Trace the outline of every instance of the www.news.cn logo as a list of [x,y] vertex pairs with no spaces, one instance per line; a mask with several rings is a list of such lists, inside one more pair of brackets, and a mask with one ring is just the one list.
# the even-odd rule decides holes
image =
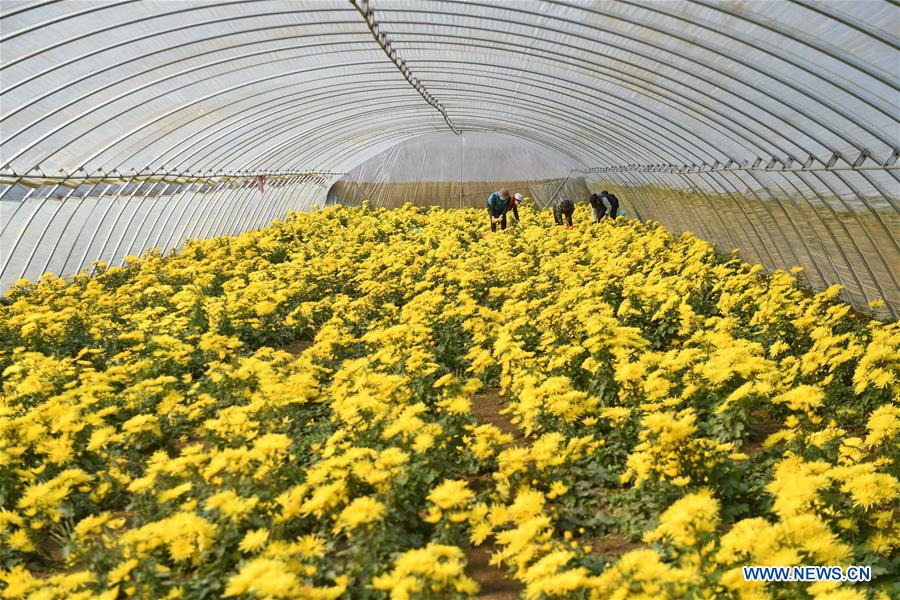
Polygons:
[[871,582],[871,566],[850,566],[845,568],[838,566],[746,566],[742,568],[745,581],[786,582],[805,582],[828,581],[855,582]]

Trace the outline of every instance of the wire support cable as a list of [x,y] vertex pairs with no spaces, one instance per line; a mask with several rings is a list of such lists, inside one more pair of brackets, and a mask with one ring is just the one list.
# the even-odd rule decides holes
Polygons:
[[166,183],[179,184],[207,184],[255,180],[258,176],[265,176],[269,182],[292,178],[302,178],[302,180],[318,182],[323,184],[332,178],[342,176],[346,172],[322,171],[310,170],[306,171],[288,170],[216,171],[166,171],[160,172],[138,171],[124,172],[114,169],[108,172],[101,169],[91,173],[82,170],[72,173],[61,171],[59,175],[46,174],[38,168],[25,173],[19,173],[7,168],[0,170],[0,185],[20,185],[36,188],[47,185],[54,185],[71,188],[99,183],[112,184]]
[[350,0],[350,2],[363,17],[369,30],[378,44],[386,55],[397,68],[408,82],[422,97],[425,101],[439,112],[449,127],[456,135],[460,135],[461,131],[453,123],[442,104],[428,92],[424,85],[411,71],[403,58],[399,56],[396,50],[392,45],[389,37],[380,29],[380,25],[375,16],[375,11],[371,0]]
[[[900,167],[897,163],[900,156],[900,150],[894,150],[888,160],[883,163],[874,163],[873,158],[868,152],[864,151],[852,162],[836,152],[826,161],[810,155],[804,163],[790,155],[785,158],[771,157],[768,161],[758,157],[752,164],[747,160],[740,162],[733,159],[722,161],[715,161],[711,164],[707,162],[677,165],[668,163],[654,164],[633,164],[598,166],[579,170],[584,173],[656,172],[673,173],[709,173],[737,171],[817,172],[824,171],[899,171]],[[845,164],[839,165],[838,160]]]

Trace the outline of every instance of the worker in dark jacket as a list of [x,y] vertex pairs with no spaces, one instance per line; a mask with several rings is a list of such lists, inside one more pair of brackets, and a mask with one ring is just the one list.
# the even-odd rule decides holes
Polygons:
[[553,202],[553,209],[554,219],[557,225],[563,225],[563,217],[565,217],[566,226],[573,227],[572,217],[574,210],[574,203],[568,198],[564,196],[561,196]]
[[506,214],[509,209],[510,201],[510,194],[507,188],[503,188],[492,193],[487,200],[487,208],[490,217],[491,231],[496,231],[496,225],[499,220],[502,230],[506,230],[507,222]]
[[619,209],[619,202],[616,196],[605,190],[598,194],[591,194],[590,201],[592,212],[593,222],[599,222],[603,217],[608,215],[611,219],[615,219]]
[[592,222],[597,223],[605,215],[607,210],[602,201],[600,194],[596,193],[592,193],[589,198],[589,202],[591,207],[592,217]]

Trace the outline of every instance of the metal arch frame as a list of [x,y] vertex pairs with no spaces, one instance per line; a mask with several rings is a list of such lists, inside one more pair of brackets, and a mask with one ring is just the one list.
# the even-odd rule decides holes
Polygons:
[[[154,14],[92,30],[77,36],[61,40],[30,53],[9,61],[0,67],[0,71],[61,47],[88,37],[97,36],[110,31],[137,24],[141,24],[157,19],[168,18],[185,13],[201,10],[217,9],[222,7],[246,5],[245,0],[232,0],[227,2],[217,1],[200,4],[173,11],[165,12],[161,11]],[[349,7],[342,9],[336,5],[330,8],[310,9],[303,11],[296,10],[246,14],[234,14],[225,18],[201,22],[185,26],[180,26],[177,30],[224,22],[229,22],[266,16],[319,12],[328,12],[335,13],[344,11],[350,14],[353,9]],[[122,45],[168,33],[175,30],[164,30],[149,35],[126,41]],[[46,22],[39,24],[40,28],[53,24],[53,22]],[[114,45],[100,50],[113,49],[119,45]],[[60,20],[76,18],[69,15]],[[13,39],[9,37],[4,39]]]
[[[578,156],[571,154],[571,149],[562,146],[558,142],[554,143],[551,138],[546,138],[539,141],[544,145],[548,145],[564,153],[574,159]],[[301,133],[293,137],[287,139],[280,143],[280,145],[290,144],[296,139],[305,135],[305,133]],[[279,151],[278,146],[266,150],[270,153]],[[245,168],[252,168],[254,164],[249,162],[244,165]],[[303,157],[302,153],[301,155],[293,155],[289,158],[293,159],[297,156]],[[571,145],[572,148],[577,146]],[[318,158],[314,155],[311,156]],[[277,162],[272,164],[278,164]]]
[[[266,56],[272,51],[262,50],[257,52],[203,64],[160,78],[146,84],[131,89],[127,92],[108,100],[102,104],[94,107],[75,118],[71,119],[60,128],[45,135],[46,137],[91,114],[107,105],[162,83],[194,72],[213,68],[233,61],[255,56]],[[34,121],[7,138],[12,139],[36,124],[50,117],[69,106],[87,99],[96,94],[92,92],[83,95],[69,102],[58,109],[42,115],[41,119]],[[301,49],[334,45],[342,45],[358,44],[359,42],[353,40],[344,42],[335,42],[328,44],[316,44],[295,46],[278,50]],[[122,78],[111,83],[111,85],[118,85],[138,76],[169,66],[170,63],[142,71],[138,74]],[[192,81],[190,85],[202,83],[222,76],[221,72],[213,75]],[[306,54],[302,57],[322,55],[335,55],[340,53],[333,51],[314,54]],[[73,143],[94,129],[90,129],[71,140],[67,144]],[[234,71],[251,69],[259,65],[251,64],[234,70]],[[338,68],[343,65],[324,65],[317,69]],[[138,107],[133,106],[115,116],[117,117]],[[287,74],[302,74],[308,72],[307,70],[299,70]],[[287,61],[296,58],[289,56],[279,60]],[[169,92],[165,92],[154,97],[153,99],[158,99]],[[26,108],[33,106],[34,101],[22,106]],[[370,61],[369,64],[382,64],[377,61]],[[182,105],[179,110],[192,105],[193,104]],[[43,160],[47,160],[52,154],[45,156]],[[42,142],[44,138],[39,138],[36,143]],[[28,151],[32,147],[27,147],[24,151]],[[14,156],[9,162],[18,158]],[[241,101],[236,99],[232,104]],[[171,116],[175,111],[165,116]],[[264,64],[271,64],[270,60]],[[353,65],[348,63],[342,66]]]
[[[687,0],[692,3],[702,7],[749,23],[772,32],[845,64],[890,88],[899,89],[895,81],[887,74],[869,68],[866,64],[854,59],[852,55],[843,55],[836,49],[825,44],[821,40],[804,35],[801,30],[787,31],[779,27],[777,23],[745,13],[723,10],[722,6],[705,0]],[[765,44],[746,38],[742,39],[709,23],[692,20],[661,9],[657,6],[639,6],[632,0],[619,0],[624,3],[658,13],[680,21],[690,21],[692,25],[698,25],[709,31],[714,31],[718,34],[771,55],[774,55],[773,49]],[[868,102],[857,92],[837,85],[810,66],[801,65],[794,61],[785,61],[809,74],[829,83],[863,102]],[[883,112],[881,108],[869,104],[887,116],[893,117],[889,112]]]
[[20,7],[11,11],[9,11],[4,15],[8,17],[27,12],[31,10],[56,3],[62,0],[34,0],[34,2],[24,4]]
[[[183,76],[248,58],[259,56],[264,57],[274,52],[334,46],[346,46],[365,43],[360,40],[346,40],[326,43],[310,44],[301,44],[273,49],[261,50],[199,64],[164,76],[131,89],[127,92],[111,99],[107,103],[116,101],[143,90]],[[112,87],[183,62],[193,61],[199,57],[228,51],[246,46],[256,46],[286,39],[294,39],[310,37],[318,37],[323,34],[311,34],[302,36],[261,40],[219,48],[195,54],[191,56],[155,65],[150,68],[134,71],[111,82],[106,81],[106,87]],[[52,96],[59,92],[111,70],[136,62],[137,59],[129,59],[90,73],[68,82],[31,99],[0,117],[0,123]],[[51,111],[45,111],[40,119],[30,122],[5,139],[11,140],[43,121],[50,118],[69,107],[86,100],[99,93],[95,87],[85,93],[56,107]],[[333,51],[299,55],[303,58],[322,55],[333,55],[338,53]],[[192,81],[191,86],[222,75],[217,74],[205,79]],[[168,48],[152,53],[148,53],[139,58],[160,54],[172,49]],[[336,21],[314,23],[317,25],[331,25],[341,23]],[[340,32],[329,35],[360,35],[347,32]],[[216,40],[226,36],[218,36],[213,38],[206,38],[202,41]],[[182,45],[189,46],[200,42],[190,42]],[[239,69],[253,68],[253,64]],[[269,60],[258,64],[271,64]],[[288,60],[295,57],[288,57],[279,60]],[[8,87],[4,93],[11,91]]]
[[[568,8],[594,14],[629,25],[649,30],[665,37],[676,39],[692,47],[700,48],[714,55],[722,57],[781,84],[795,93],[804,96],[840,116],[845,117],[837,111],[824,99],[818,98],[802,88],[786,80],[781,76],[770,72],[735,55],[713,47],[699,39],[685,36],[639,20],[626,18],[621,15],[585,6],[568,4],[557,0],[545,0],[550,3]],[[507,5],[490,5],[474,0],[439,0],[444,4],[472,6],[529,15],[547,20],[563,22],[567,24],[627,38],[639,44],[653,48],[659,52],[676,55],[690,62],[719,73],[732,80],[742,83],[733,75],[723,70],[714,68],[708,63],[700,63],[695,57],[689,57],[639,37],[630,37],[614,31],[608,31],[598,27],[555,15],[538,13],[518,8],[511,8]],[[852,139],[825,123],[812,118],[808,113],[805,116],[859,151],[865,150],[864,145]],[[469,18],[476,18],[464,13],[445,11],[403,9],[402,13],[436,14]],[[534,27],[535,26],[508,18],[502,19],[479,13],[476,19],[484,21],[496,21]],[[761,89],[756,90],[796,112],[803,113],[798,107]],[[861,127],[874,138],[879,139],[888,147],[893,147],[893,141],[886,137],[879,131]],[[541,25],[542,30],[548,30],[574,37],[583,37],[570,31],[566,32],[547,27]],[[691,21],[690,24],[719,34],[718,30],[704,26],[703,24]],[[382,9],[382,12],[392,12],[392,9]],[[847,119],[859,127],[858,122]],[[653,10],[644,5],[643,10]]]
[[[166,157],[164,156],[178,146],[185,144],[198,135],[205,134],[199,141],[212,137],[213,133],[222,128],[221,124],[230,119],[240,116],[243,113],[235,113],[222,119],[218,128],[199,130],[188,136],[180,140],[173,145],[166,148],[155,158],[151,160],[151,164],[158,162],[164,162],[169,163],[183,153],[187,151],[187,148],[178,152],[173,156]],[[248,100],[246,97],[234,101],[212,110],[207,113],[207,116],[220,110]],[[197,168],[196,161],[193,153],[187,157],[181,160],[176,163],[176,169],[180,169],[183,164],[189,160],[193,160],[192,167]],[[327,77],[319,80],[347,78],[347,74],[341,74]],[[309,97],[303,94],[299,95],[290,95],[296,100],[301,101]],[[272,100],[267,100],[253,105],[249,108],[255,108],[266,104]],[[293,84],[273,88],[270,91],[288,88],[294,88]],[[344,86],[340,84],[330,84],[332,89],[340,89]],[[366,75],[379,75],[378,71],[365,72]],[[394,86],[383,87],[384,90],[401,89]],[[194,153],[201,151],[210,145],[206,144],[198,150],[193,150]],[[196,146],[198,142],[192,142],[187,147]],[[378,88],[367,88],[363,91],[369,91]],[[134,153],[124,159],[127,160],[134,156]],[[215,142],[221,138],[214,138]],[[322,94],[314,93],[313,96]],[[119,167],[123,163],[119,163]],[[218,164],[215,168],[219,168]]]
[[[770,146],[779,151],[785,151],[776,146],[771,140],[761,136],[757,129],[752,129],[738,121],[722,122],[695,108],[688,108],[690,102],[709,112],[727,119],[726,113],[712,105],[700,102],[693,97],[665,88],[658,87],[650,92],[655,96],[661,96],[674,103],[682,106],[679,112],[694,111],[702,114],[720,127],[729,131],[750,145],[758,147],[765,155],[773,151],[761,150],[766,146]],[[596,65],[592,69],[588,61],[573,57],[568,57],[585,64],[571,65],[579,69],[588,70],[594,73],[602,73],[605,68],[612,71],[619,77],[630,77],[651,85],[650,81],[634,74],[604,66],[600,67]],[[780,135],[773,127],[737,107],[728,108],[764,129]],[[693,93],[710,99],[716,104],[723,104],[721,100],[711,96],[701,89],[696,89]],[[679,81],[662,73],[654,72],[655,77],[665,79],[679,85],[684,85]],[[465,47],[483,47],[498,50],[503,49],[492,46],[485,46],[475,43],[458,43]],[[621,58],[615,58],[616,61],[631,65],[638,71],[644,70],[635,64]],[[566,57],[566,55],[542,48],[537,51],[561,57]],[[759,105],[751,104],[761,112],[771,114]],[[760,141],[756,142],[749,140],[748,135],[756,136]],[[812,151],[804,150],[802,146],[797,146],[805,154],[812,154]],[[667,92],[674,94],[678,100],[667,97]],[[807,138],[808,134],[798,129],[798,133]],[[740,127],[745,133],[737,132],[734,127]],[[576,48],[571,45],[556,43],[554,44]],[[448,36],[450,37],[467,39],[463,36]],[[454,46],[455,42],[442,42]],[[715,84],[707,79],[705,83]],[[713,127],[707,123],[704,123],[707,127]],[[491,31],[485,27],[484,31]],[[560,62],[557,57],[554,61]],[[634,87],[633,83],[629,84]]]
[[[110,2],[105,4],[95,5],[89,8],[48,21],[37,23],[31,26],[16,30],[7,35],[0,38],[0,42],[5,42],[15,38],[32,32],[44,27],[74,18],[102,10],[121,7],[123,5],[135,2],[137,0],[120,0],[117,2]],[[28,6],[13,12],[10,16],[22,13],[28,10],[46,6],[54,2],[45,2],[35,6]]]
[[[94,154],[85,159],[79,168],[84,166],[113,147],[144,129],[182,110],[228,92],[291,75],[303,74],[332,69],[351,67],[361,64],[381,64],[380,61],[366,61],[366,63],[344,63],[330,64],[294,70],[241,83],[195,99],[188,103],[183,104],[133,128],[98,150],[94,149]],[[71,124],[122,98],[132,95],[138,90],[132,90],[93,107],[89,110],[71,119],[49,132],[38,138],[11,158],[6,160],[7,165],[44,140]],[[44,162],[64,148],[74,143],[89,133],[113,121],[126,113],[139,108],[142,105],[133,105],[109,117],[61,145],[49,154],[44,156],[39,162]],[[222,76],[218,74],[206,78],[195,80],[190,85],[194,85]],[[169,92],[164,92],[155,96],[150,100],[158,100]],[[249,67],[244,67],[235,70],[242,70]]]
[[[4,117],[0,117],[0,122],[16,114],[31,104],[53,95],[66,88],[80,83],[105,72],[133,63],[141,64],[149,58],[158,55],[162,55],[177,49],[231,37],[282,28],[298,28],[297,24],[250,28],[234,33],[222,34],[195,39],[135,56],[107,66],[100,70],[89,73],[38,96],[30,102],[11,111]],[[44,70],[5,87],[3,94],[13,91],[19,87],[59,69],[82,60],[107,52],[119,47],[173,33],[230,20],[231,19],[216,19],[177,27],[144,35],[95,50],[53,65]],[[117,84],[158,69],[193,60],[201,56],[206,56],[228,51],[232,49],[294,39],[319,36],[357,36],[364,37],[364,33],[334,31],[328,33],[260,39],[228,46],[215,48],[159,64],[147,69],[134,71],[129,75],[118,80],[113,84]],[[346,23],[343,21],[317,21],[308,25],[334,25]],[[311,46],[325,46],[330,44],[316,44]],[[358,40],[362,44],[366,40]],[[357,43],[351,40],[347,43]]]
[[[615,72],[618,78],[629,77],[637,79],[643,83],[650,83],[647,79],[640,77],[634,73],[623,72],[604,65],[592,63],[576,56],[566,54],[549,49],[530,47],[520,44],[505,42],[497,42],[493,46],[472,41],[467,43],[453,42],[447,42],[446,38],[455,38],[468,40],[467,36],[455,36],[445,32],[438,34],[430,35],[428,39],[441,38],[441,42],[433,42],[441,45],[457,45],[469,47],[489,48],[495,51],[504,52],[509,45],[521,48],[530,48],[529,56],[534,56],[536,51],[556,56],[555,60],[574,67],[574,61],[581,63],[576,67],[596,73],[602,73],[606,69]],[[699,102],[692,97],[676,93],[679,99],[697,104],[706,110],[724,116],[722,111]],[[657,87],[651,94],[661,95],[673,102],[680,104],[684,103],[667,97],[668,88]],[[774,132],[774,129],[750,115],[743,113],[744,116],[761,126]],[[621,57],[615,57],[615,61],[628,64],[637,71],[645,70]],[[554,42],[554,45],[572,48],[585,53],[590,51],[566,43]],[[654,72],[654,77],[661,77],[682,85],[684,84],[662,73]],[[712,99],[718,104],[722,104],[721,100],[710,96],[701,90],[694,90],[694,92]],[[488,32],[492,29],[470,26],[466,25],[466,29]],[[623,50],[624,48],[604,40],[605,45]],[[403,32],[405,35],[415,37],[424,35],[421,33]],[[397,21],[398,24],[417,24],[415,21]],[[770,140],[763,138],[765,145],[774,145]],[[748,132],[758,135],[755,130],[744,127]],[[741,112],[738,108],[729,106],[729,110]],[[536,37],[536,41],[546,41]],[[407,47],[415,47],[408,42]],[[635,53],[629,49],[628,53]],[[726,125],[720,122],[720,126]],[[883,113],[884,109],[879,108]]]
[[[529,134],[532,140],[543,145],[550,147],[567,155],[568,157],[568,153],[566,149],[556,144],[551,143],[549,144],[545,143],[546,138],[539,136],[535,136],[533,129]],[[493,129],[487,126],[469,130],[476,131],[489,131]],[[292,142],[294,138],[290,138],[284,142],[288,144]],[[504,132],[509,132],[513,129],[508,128],[504,128]],[[280,152],[284,155],[284,149]],[[324,142],[328,142],[327,138]],[[291,156],[285,158],[293,158]]]
[[[310,138],[310,132],[302,131],[281,141],[275,146],[268,148],[263,152],[270,154],[277,151],[285,151],[290,152],[293,144],[302,139]],[[350,114],[331,123],[334,132],[347,130],[354,133],[349,137],[354,138],[359,131],[353,129],[353,122],[358,120],[358,115]],[[328,135],[328,131],[315,136],[316,143],[320,145],[327,145],[325,152],[336,149],[332,139]],[[434,127],[426,121],[419,125],[413,121],[405,128],[403,134],[415,130],[419,127],[418,131],[435,131]],[[266,160],[259,153],[244,163],[243,168],[251,169],[253,163],[261,163]],[[394,130],[389,130],[379,126],[373,131],[383,131],[394,137],[395,141],[400,141],[403,136]],[[305,150],[312,146],[306,143],[303,156],[314,156],[323,161],[327,159],[318,158],[326,154],[318,154]],[[292,154],[287,157],[292,160],[296,158],[297,154]],[[353,112],[349,109],[343,112]],[[427,112],[420,111],[423,115]]]
[[[567,55],[542,48],[536,51],[556,56],[560,58],[548,59],[582,70],[588,70],[596,74],[604,73],[604,70],[610,70],[622,77],[630,77],[644,83],[649,83],[649,81],[633,74],[617,70],[607,66],[592,68],[588,62],[582,59],[577,59],[573,57],[568,57],[583,63],[577,65],[566,63],[564,59]],[[697,113],[702,112],[695,108],[688,109],[683,105],[693,102],[704,109],[715,114],[723,115],[722,112],[705,104],[698,102],[691,97],[677,92],[671,92],[679,99],[677,100],[670,98],[666,95],[666,88],[659,88],[643,95],[650,97],[651,93],[655,96],[661,96],[676,105],[682,108],[674,107],[675,110],[684,114],[691,110]],[[441,43],[447,45],[458,45],[467,48],[485,48],[502,51],[503,47],[491,46],[474,42],[450,42],[442,41]],[[757,135],[762,140],[762,144],[750,141],[745,135],[739,132],[733,132],[740,138],[746,140],[748,144],[760,147],[763,145],[772,145],[770,141]],[[717,119],[704,113],[704,118],[708,118],[713,122],[723,128],[728,128],[727,123],[720,123]],[[597,77],[605,82],[613,77],[605,74]],[[662,74],[657,74],[658,77],[664,78],[680,84],[674,78],[670,78]],[[444,37],[464,39],[469,39],[464,36],[448,36],[445,34],[440,34]],[[642,86],[631,83],[631,87],[638,87],[642,89],[647,89]],[[701,90],[696,90],[699,95],[709,96]],[[505,44],[526,48],[527,46],[515,44]],[[755,134],[755,131],[745,128],[748,133]],[[703,124],[709,127],[714,128],[707,123]],[[624,102],[628,100],[618,98]],[[614,94],[608,94],[613,96],[619,98]],[[555,44],[565,46],[567,44]],[[694,115],[690,118],[697,118]],[[670,103],[666,105],[671,107]],[[620,62],[628,62],[621,60]],[[761,125],[765,126],[761,121]]]
[[[293,120],[282,122],[271,121],[265,126],[250,132],[250,140],[235,139],[231,146],[217,146],[214,151],[217,155],[207,155],[204,159],[215,160],[221,163],[237,160],[236,156],[252,151],[256,152],[260,145],[255,142],[261,139],[274,139],[288,129],[296,131],[299,127],[316,128],[315,122],[336,115],[350,113],[354,119],[364,122],[365,116],[360,114],[357,100],[352,98],[319,106],[310,112],[304,113],[302,122],[298,123]],[[395,112],[399,108],[412,117],[424,114],[421,110],[421,102],[411,97],[402,103],[399,98],[408,98],[408,94],[384,95],[376,101],[370,101],[367,105],[367,110],[371,113]],[[254,164],[255,158],[246,158],[239,169],[253,169],[250,165]],[[268,146],[257,153],[271,152],[276,146]],[[305,135],[309,132],[305,130],[297,133],[294,138]],[[297,154],[297,161],[302,162],[302,156]],[[281,169],[273,164],[272,168]],[[308,119],[312,115],[318,115]]]
[[[589,122],[590,121],[585,121],[586,125],[590,127],[596,128],[597,124]],[[574,113],[569,113],[573,119],[577,119],[579,117]],[[495,79],[504,80],[504,78],[500,77],[495,74],[494,77]],[[244,167],[247,168],[252,168],[252,164],[245,164]],[[653,156],[652,152],[648,151],[645,156]],[[608,124],[612,125],[613,124],[619,124],[612,121],[608,121]],[[628,136],[632,134],[623,132],[622,135]],[[573,144],[572,147],[576,148],[581,146]],[[600,107],[601,105],[595,103],[594,106]],[[448,73],[454,73],[449,70],[444,71]],[[546,145],[546,141],[540,143],[543,143]],[[506,81],[512,81],[511,79]],[[542,114],[541,112],[537,114]],[[686,152],[690,152],[686,150]],[[275,163],[276,165],[279,163]]]
[[[302,133],[295,136],[282,141],[279,145],[283,146],[292,142],[297,138],[305,135]],[[309,156],[315,160],[320,160],[319,156],[314,154],[309,155],[299,154],[289,157],[292,159],[299,157]],[[278,151],[278,147],[273,147],[265,150],[270,153],[273,152]],[[252,168],[252,163],[246,163],[242,166],[245,168]],[[568,152],[565,150],[560,150],[566,153]]]
[[[805,131],[797,126],[784,121],[781,117],[774,113],[768,108],[755,102],[753,102],[754,107],[758,109],[765,114],[767,114],[775,120],[782,122],[796,130],[804,136],[814,141],[820,146],[824,148],[829,148],[829,145],[823,142],[810,133]],[[714,87],[718,87],[730,95],[734,95],[735,93],[717,83],[700,76],[699,78]],[[567,34],[572,37],[578,37],[586,40],[595,41],[590,38],[569,32],[565,32],[558,30],[553,30],[559,33]],[[735,80],[744,85],[742,81],[736,80],[734,76],[729,73],[720,70],[716,70],[721,75],[728,79]],[[688,59],[680,55],[679,55],[690,63],[699,64],[702,66],[715,70],[710,67],[701,63],[698,63],[692,59]],[[697,75],[689,72],[681,67],[672,67],[679,71],[684,72],[696,77]],[[652,61],[661,62],[658,57],[652,57]],[[829,130],[828,126],[823,126],[824,130]],[[807,114],[807,117],[814,122],[817,120],[810,118]],[[517,24],[526,25],[525,23],[517,22]],[[629,52],[634,53],[634,50],[626,50]],[[469,27],[467,26],[458,26],[461,27]],[[549,29],[545,27],[542,29]],[[479,17],[483,19],[485,17]],[[774,97],[769,94],[770,97]],[[822,125],[824,124],[818,123],[816,123]],[[834,134],[833,130],[831,134]],[[832,153],[836,154],[838,153],[834,152]]]
[[830,8],[828,3],[818,3],[807,0],[788,0],[789,2],[802,7],[810,11],[818,13],[828,18],[876,39],[882,43],[896,50],[900,50],[900,43],[879,31],[866,26],[866,24],[846,14],[838,12]]
[[[228,118],[236,117],[238,115],[232,115]],[[190,159],[185,158],[187,159],[182,159],[182,163],[183,162]],[[178,142],[178,144],[179,144],[183,143],[183,139],[182,141]],[[339,77],[343,77],[343,75],[342,75]],[[181,153],[180,151],[179,154]],[[242,126],[244,126],[243,124]]]
[[[804,247],[810,260],[819,272],[820,276],[824,279],[824,275],[818,267],[814,257],[803,236],[797,227],[795,219],[788,213],[776,196],[771,193],[770,186],[764,185],[753,169],[743,171],[736,171],[735,174],[742,172],[751,178],[762,190],[766,190],[775,201],[780,205],[788,223],[793,227],[798,239]],[[861,258],[866,269],[880,291],[884,296],[884,291],[881,287],[865,254],[859,247],[855,240],[849,234],[846,227],[829,205],[831,213],[848,234],[848,238],[856,251]],[[827,231],[832,240],[836,242],[832,232],[812,203],[796,186],[789,178],[784,177],[785,181],[795,189],[818,220],[821,226]],[[836,247],[839,253],[849,266],[850,262],[842,246],[836,243]],[[850,270],[860,290],[865,289],[862,281],[855,272]],[[790,193],[786,190],[776,181],[772,179],[772,183],[784,193],[786,197],[790,197]],[[793,247],[789,239],[785,238],[786,247],[791,248]],[[878,255],[882,262],[886,265],[883,256]],[[865,231],[865,235],[872,242],[870,235]],[[754,196],[758,197],[757,193],[751,189]],[[825,199],[817,195],[827,205]],[[776,220],[776,226],[780,229]],[[842,279],[838,273],[838,279]]]
[[[293,93],[280,96],[252,104],[240,113],[235,113],[222,119],[214,126],[196,132],[165,149],[166,159],[161,153],[158,159],[170,163],[189,151],[188,156],[175,162],[175,168],[180,168],[183,163],[189,160],[197,161],[196,155],[215,143],[221,143],[224,136],[232,133],[236,130],[254,126],[258,122],[266,120],[266,115],[276,115],[293,107],[294,103],[306,103],[310,98],[329,97],[344,90],[345,86],[352,86],[355,91],[366,93],[380,91],[389,91],[400,89],[394,86],[361,85],[360,79],[342,84],[329,84],[329,91],[297,94]],[[227,122],[236,118],[239,123],[230,131],[218,137],[220,131],[233,125]],[[203,134],[199,141],[191,142],[191,138]],[[197,144],[211,138],[209,142],[196,148]],[[295,86],[287,85],[277,89],[291,89]],[[174,152],[176,147],[186,145],[184,149]],[[346,75],[337,75],[332,78],[346,78]],[[365,84],[373,83],[367,80],[361,81]],[[319,81],[331,79],[332,77],[319,79]],[[246,98],[235,103],[246,101]],[[282,102],[286,98],[290,99]]]
[[[807,137],[808,137],[823,147],[828,147],[826,144],[818,140],[813,136],[808,133],[804,132],[801,129],[801,133]],[[776,115],[772,114],[768,109],[757,104],[756,107],[765,113],[768,113],[776,119],[781,119]]]
[[[650,112],[645,108],[639,106],[640,111],[612,104],[617,110],[611,110],[609,105],[597,101],[576,86],[577,82],[557,76],[546,76],[554,82],[545,82],[540,79],[529,77],[526,69],[491,64],[487,66],[516,72],[516,79],[499,75],[493,71],[490,76],[494,79],[512,83],[516,81],[527,81],[532,84],[530,89],[550,90],[563,88],[572,97],[577,97],[580,101],[597,109],[607,109],[617,117],[627,118],[643,123],[649,120],[643,112]],[[647,132],[647,137],[652,136],[658,139],[658,144],[666,143],[682,148],[685,156],[693,156],[694,161],[711,160],[717,155],[702,147],[698,152],[693,152],[678,142],[671,141],[678,138],[677,132],[669,128],[666,123],[690,133],[685,126],[666,117],[659,116],[664,124],[658,126],[663,130],[658,133],[647,128],[629,128],[626,123],[610,117],[591,115],[595,122],[574,112],[557,108],[557,112],[565,112],[568,119],[576,119],[584,123],[593,130],[600,131],[599,126],[608,125],[616,128],[616,133],[625,136],[637,136],[637,131]],[[438,68],[432,72],[436,75],[443,73],[476,77],[487,77],[486,73],[473,69],[461,61],[440,61],[439,65],[452,64],[454,68]],[[660,155],[648,150],[644,155],[650,159],[662,159]],[[718,150],[714,143],[705,142],[711,149]],[[550,97],[540,96],[542,100],[551,101]],[[504,97],[504,103],[511,103],[510,99]],[[562,83],[570,84],[574,87],[564,87]],[[520,93],[537,97],[537,94]],[[664,133],[670,133],[672,137],[668,137]],[[547,114],[544,110],[540,114]],[[678,156],[678,152],[671,155]]]
[[257,16],[259,15],[254,15]]
[[[273,204],[267,211],[263,210],[258,212],[259,215],[255,223],[257,227],[263,227],[280,216],[284,217],[285,211],[290,212],[294,209],[288,209],[288,204],[290,196],[286,193],[282,198],[281,202]],[[320,184],[313,182],[299,182],[299,188],[293,193],[300,197],[306,197],[306,188],[313,186],[320,186],[320,191],[318,192],[322,197],[320,204],[327,192],[327,190],[330,184]],[[307,208],[312,204],[311,200],[300,206],[301,210]],[[237,223],[232,231],[240,227],[240,223]]]

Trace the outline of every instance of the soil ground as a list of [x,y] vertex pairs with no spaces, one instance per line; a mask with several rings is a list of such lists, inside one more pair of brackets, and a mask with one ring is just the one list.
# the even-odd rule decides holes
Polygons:
[[311,346],[314,342],[307,340],[300,340],[288,345],[282,349],[295,357],[297,357],[305,350]]
[[512,600],[518,598],[521,591],[521,585],[516,581],[509,579],[504,571],[489,563],[491,554],[493,549],[485,546],[471,548],[468,553],[468,570],[471,577],[477,581],[480,587],[480,591],[477,597],[489,600]]
[[592,547],[592,554],[604,556],[619,556],[633,550],[644,547],[643,543],[630,541],[623,535],[619,533],[613,533],[601,538],[590,540],[584,540],[585,545],[589,543]]
[[783,424],[776,422],[766,422],[764,414],[758,412],[753,414],[754,418],[758,420],[751,425],[751,434],[740,450],[750,456],[755,456],[764,450],[764,442],[770,435],[784,428]]
[[471,411],[480,424],[490,424],[495,426],[505,433],[511,434],[517,442],[522,441],[522,437],[521,433],[515,425],[510,421],[510,417],[506,414],[500,412],[507,407],[502,396],[497,388],[490,388],[476,395],[472,399],[472,406]]
[[[470,548],[467,555],[469,575],[479,584],[481,591],[477,597],[488,600],[510,600],[521,597],[522,585],[513,579],[501,568],[490,564],[490,557],[494,549],[490,544]],[[520,433],[508,416],[499,412],[507,406],[497,388],[491,388],[472,397],[472,412],[480,424],[492,424],[504,432],[513,435],[517,442],[523,439]],[[478,483],[490,485],[486,478],[479,478]]]

